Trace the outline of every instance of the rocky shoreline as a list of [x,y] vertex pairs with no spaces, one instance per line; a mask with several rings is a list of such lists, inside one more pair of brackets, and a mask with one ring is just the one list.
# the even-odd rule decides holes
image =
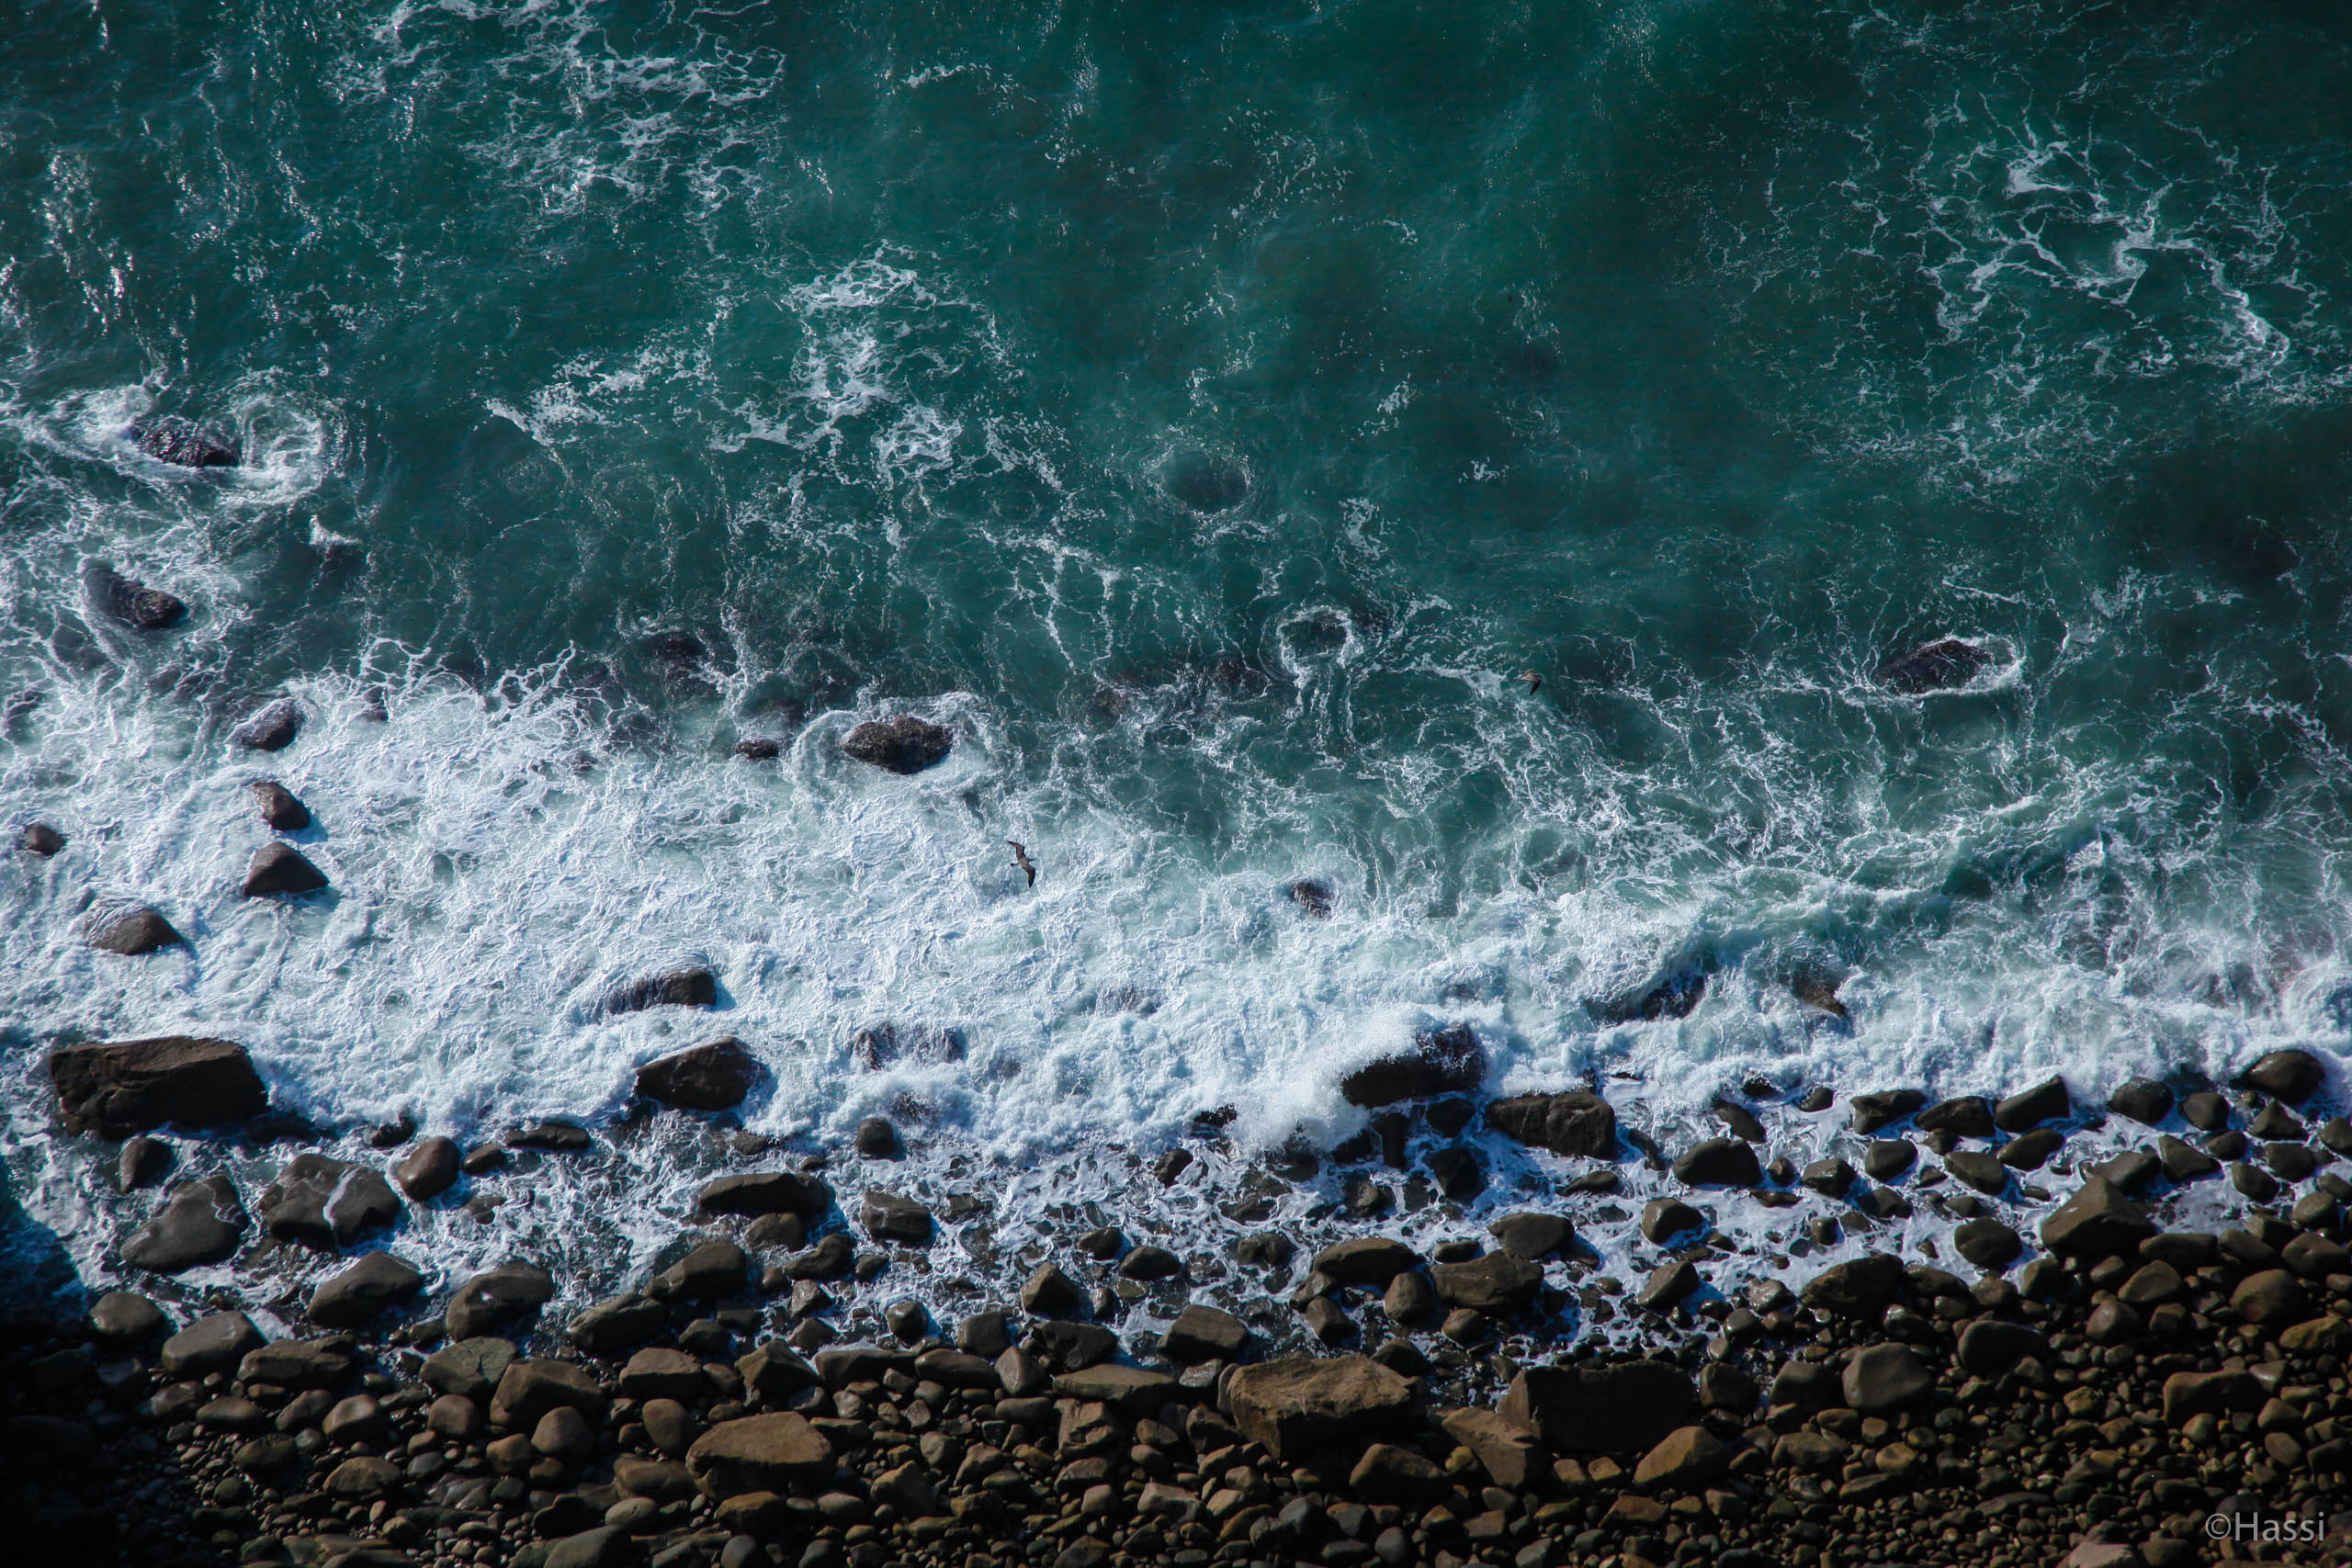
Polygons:
[[[1229,1242],[1189,1252],[1074,1215],[1048,1247],[967,1252],[955,1314],[931,1253],[970,1212],[840,1179],[901,1154],[899,1130],[875,1119],[842,1151],[786,1152],[732,1133],[738,1168],[698,1188],[695,1222],[634,1287],[567,1311],[560,1280],[520,1257],[431,1292],[424,1271],[369,1236],[514,1161],[595,1157],[587,1129],[543,1122],[475,1146],[380,1129],[383,1167],[306,1150],[251,1197],[219,1171],[184,1179],[119,1250],[146,1288],[23,1305],[3,1323],[6,1499],[50,1562],[591,1565],[1347,1564],[2059,1564],[2352,1560],[2332,1520],[2352,1451],[2352,1257],[2344,1246],[2352,1124],[2311,1122],[2326,1077],[2316,1057],[2275,1052],[2223,1089],[2136,1082],[2088,1111],[2055,1079],[2001,1100],[1796,1091],[1763,1111],[1837,1121],[1845,1154],[1776,1158],[1764,1117],[1729,1096],[1715,1110],[1726,1131],[1668,1154],[1590,1090],[1475,1101],[1485,1067],[1467,1032],[1438,1032],[1342,1086],[1371,1123],[1340,1147],[1240,1162],[1209,1119],[1133,1178],[1171,1192],[1216,1165]],[[266,1094],[236,1046],[176,1039],[68,1047],[50,1059],[61,1124],[113,1150],[125,1188],[155,1184],[173,1157],[151,1134],[168,1122],[266,1123]],[[311,1286],[264,1303],[175,1284],[176,1276],[277,1247],[335,1260]],[[687,1111],[725,1101],[748,1058],[717,1042],[649,1066],[640,1092]],[[1549,1188],[1498,1211],[1471,1122],[1566,1163]],[[1284,1181],[1334,1195],[1294,1224],[1266,1224]],[[1743,1241],[1734,1209],[1786,1224],[1784,1251]],[[1900,1253],[1901,1221],[1928,1213],[1951,1225]],[[2094,1162],[2070,1145],[2095,1130],[2112,1152]],[[664,976],[612,1005],[666,1001]],[[1604,1252],[1647,1265],[1639,1278],[1605,1272]]]

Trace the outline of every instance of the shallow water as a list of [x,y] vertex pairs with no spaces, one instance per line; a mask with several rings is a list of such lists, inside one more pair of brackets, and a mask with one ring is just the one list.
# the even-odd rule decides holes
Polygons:
[[[611,1119],[642,1060],[723,1031],[772,1068],[748,1125],[828,1138],[888,1108],[1012,1168],[1099,1144],[1148,1149],[1224,1104],[1243,1148],[1353,1129],[1338,1077],[1431,1023],[1474,1023],[1506,1089],[1632,1072],[1668,1119],[1746,1079],[1989,1089],[2063,1068],[2081,1090],[2352,1034],[2345,807],[2347,136],[2335,113],[2352,25],[2287,7],[1615,6],[1043,7],[967,17],[880,4],[809,13],[553,3],[39,9],[0,64],[0,666],[12,713],[0,749],[0,810],[66,831],[64,853],[0,866],[7,1152],[34,1213],[71,1230],[79,1205],[39,1067],[57,1041],[194,1029],[246,1043],[285,1105],[341,1127],[397,1116],[468,1135],[531,1113]],[[330,894],[282,904],[236,895],[263,829],[240,784],[269,775],[309,802]],[[948,761],[899,779],[837,753],[852,722],[906,708],[956,727]],[[719,973],[720,1010],[594,1016],[611,983],[685,955]],[[142,635],[93,615],[75,579],[96,558],[188,600],[185,626]],[[1962,692],[1905,696],[1872,679],[1883,660],[1946,635],[1996,655]],[[108,899],[153,902],[194,945],[137,961],[88,951],[78,922]],[[165,412],[217,423],[246,461],[199,474],[141,457],[123,432]],[[964,1054],[858,1070],[856,1031],[957,1031]],[[281,691],[310,716],[291,750],[257,758],[227,732]],[[1688,1016],[1609,1021],[1660,980],[1705,976]],[[1790,994],[1798,976],[1840,983],[1842,1022]],[[1320,920],[1283,892],[1302,876],[1332,889]],[[786,740],[775,762],[729,756],[742,737]]]

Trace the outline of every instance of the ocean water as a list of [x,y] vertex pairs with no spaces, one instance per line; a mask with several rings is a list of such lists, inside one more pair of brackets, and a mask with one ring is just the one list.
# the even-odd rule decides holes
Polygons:
[[[59,1042],[191,1030],[245,1043],[283,1105],[345,1130],[397,1117],[471,1137],[534,1114],[611,1123],[640,1062],[724,1032],[771,1070],[743,1123],[807,1146],[889,1111],[954,1158],[1097,1176],[1228,1105],[1239,1151],[1353,1131],[1339,1077],[1431,1025],[1471,1023],[1504,1090],[1610,1080],[1667,1126],[1742,1081],[1990,1090],[2059,1070],[2089,1093],[2141,1073],[2226,1072],[2267,1047],[2352,1045],[2352,687],[2343,521],[2352,486],[2351,19],[2292,6],[1579,4],[933,6],[244,2],[30,6],[0,64],[0,818],[55,824],[67,850],[0,864],[0,1140],[28,1208],[95,1260],[112,1224],[51,1116],[40,1060]],[[243,900],[259,776],[308,801],[327,895]],[[903,779],[839,754],[851,724],[906,710],[955,728],[947,761]],[[686,958],[718,973],[719,1010],[597,1016],[612,983]],[[93,613],[77,578],[96,559],[187,599],[184,626],[141,634]],[[1995,656],[1962,690],[1904,695],[1873,677],[1884,659],[1951,635]],[[91,910],[127,898],[160,908],[192,946],[127,960],[83,943]],[[126,431],[169,413],[233,435],[242,464],[194,472],[143,457]],[[308,716],[285,752],[239,750],[234,724],[282,694]],[[1702,976],[1694,1009],[1645,1019],[1625,998]],[[865,1071],[853,1038],[888,1023],[911,1048]],[[1792,996],[1797,979],[1838,985],[1843,1020]],[[1285,893],[1302,877],[1329,886],[1328,919]]]

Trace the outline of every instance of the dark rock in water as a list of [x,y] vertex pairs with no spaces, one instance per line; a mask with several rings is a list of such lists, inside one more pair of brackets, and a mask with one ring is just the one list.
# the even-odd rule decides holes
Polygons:
[[455,1184],[460,1173],[462,1154],[455,1141],[442,1134],[424,1139],[395,1166],[393,1175],[401,1190],[413,1201],[425,1202],[444,1192]]
[[368,1253],[321,1284],[311,1296],[307,1314],[311,1321],[329,1327],[357,1327],[414,1296],[423,1287],[423,1274],[403,1260],[381,1250]]
[[1420,1415],[1417,1391],[1411,1381],[1363,1356],[1329,1358],[1296,1357],[1240,1367],[1227,1384],[1234,1425],[1277,1460],[1295,1461],[1329,1449],[1353,1450],[1368,1439],[1406,1430]]
[[1487,1125],[1515,1141],[1564,1156],[1608,1160],[1617,1157],[1617,1131],[1614,1111],[1602,1098],[1583,1089],[1556,1094],[1532,1094],[1492,1101],[1485,1108]]
[[1707,976],[1703,968],[1684,965],[1650,985],[1605,1002],[1593,1010],[1600,1021],[1610,1025],[1637,1021],[1654,1021],[1688,1017],[1698,1007],[1707,989]]
[[888,1119],[876,1116],[865,1118],[859,1123],[854,1135],[854,1145],[859,1154],[870,1158],[896,1159],[903,1156],[905,1150],[897,1132]]
[[2219,1132],[2227,1126],[2230,1119],[2230,1108],[2227,1100],[2218,1093],[2209,1089],[2190,1093],[2182,1100],[2180,1107],[2183,1117],[2190,1125],[2207,1133]]
[[506,1339],[484,1337],[462,1339],[441,1348],[426,1359],[418,1374],[424,1385],[438,1393],[464,1398],[479,1405],[487,1405],[516,1355],[516,1346]]
[[325,888],[329,883],[316,866],[288,843],[275,840],[255,851],[241,890],[246,897],[306,894]]
[[473,1338],[527,1318],[554,1295],[553,1279],[543,1269],[526,1263],[508,1263],[480,1273],[462,1282],[446,1312],[447,1332],[455,1340]]
[[1989,651],[1957,638],[1945,638],[1925,644],[1881,664],[1874,678],[1887,688],[1905,694],[1918,694],[1963,686],[1995,660]]
[[1671,1237],[1697,1229],[1706,1223],[1706,1217],[1694,1208],[1678,1199],[1659,1198],[1645,1203],[1639,1219],[1639,1227],[1645,1238],[1655,1244],[1662,1244]]
[[752,738],[738,740],[732,749],[734,756],[752,761],[767,761],[775,759],[781,752],[781,744],[776,739],[763,738]]
[[1917,1146],[1907,1140],[1898,1139],[1873,1140],[1867,1147],[1864,1156],[1864,1170],[1874,1181],[1886,1182],[1911,1168],[1917,1159]]
[[150,908],[137,907],[99,916],[89,928],[88,944],[99,950],[127,956],[143,955],[167,946],[185,944],[186,939],[158,912]]
[[1941,1131],[1963,1137],[1991,1137],[1996,1130],[1991,1102],[1983,1096],[1961,1096],[1940,1101],[1917,1112],[1914,1124],[1925,1131]]
[[164,415],[134,423],[130,434],[140,450],[156,460],[179,467],[197,468],[237,466],[241,456],[232,437],[178,415]]
[[693,966],[634,979],[614,988],[600,1001],[598,1012],[606,1016],[647,1010],[658,1006],[714,1007],[717,1001],[716,976],[707,968]]
[[142,1134],[130,1138],[123,1144],[119,1158],[119,1185],[123,1191],[136,1190],[157,1184],[169,1170],[173,1163],[173,1155],[169,1146],[159,1140]]
[[1993,1120],[1998,1129],[2011,1133],[2023,1133],[2043,1122],[2064,1118],[2072,1113],[2071,1097],[2063,1078],[2053,1077],[2030,1089],[1999,1100],[1994,1108]]
[[232,1184],[226,1176],[213,1176],[181,1184],[174,1189],[163,1210],[125,1241],[120,1256],[131,1266],[162,1273],[176,1273],[194,1267],[223,1261],[234,1254],[247,1225],[247,1217]]
[[2002,1222],[1988,1218],[1979,1218],[1965,1222],[1954,1229],[1953,1246],[1965,1260],[1980,1269],[1996,1271],[2004,1269],[2022,1253],[2022,1242],[2015,1230]]
[[1842,1019],[1849,1016],[1849,1010],[1837,994],[1841,982],[1825,975],[1808,972],[1793,976],[1788,983],[1790,991],[1799,1001]]
[[729,1035],[661,1058],[638,1069],[634,1091],[642,1098],[686,1110],[713,1111],[738,1107],[761,1078],[760,1065],[738,1039]]
[[105,1293],[94,1303],[90,1314],[91,1329],[99,1338],[122,1344],[146,1341],[164,1332],[169,1325],[167,1318],[153,1302],[135,1293],[117,1291]]
[[1248,497],[1251,487],[1247,471],[1238,465],[1195,452],[1176,459],[1167,471],[1165,481],[1168,493],[1190,510],[1205,514],[1227,511]]
[[1690,1421],[1697,1404],[1696,1392],[1687,1372],[1662,1361],[1641,1360],[1594,1368],[1553,1366],[1526,1368],[1515,1376],[1498,1412],[1505,1421],[1531,1434],[1554,1453],[1645,1451]]
[[2156,1231],[2145,1213],[2111,1181],[2095,1175],[2073,1196],[2041,1222],[2041,1235],[2044,1247],[2053,1253],[2077,1253],[2093,1258],[2129,1252]]
[[1563,1215],[1529,1212],[1518,1212],[1502,1215],[1489,1223],[1487,1229],[1506,1252],[1521,1259],[1539,1260],[1566,1248],[1576,1239],[1572,1221]]
[[647,1292],[659,1300],[707,1302],[741,1293],[744,1286],[748,1258],[738,1244],[728,1240],[716,1238],[695,1247],[683,1258],[652,1279]]
[[273,1237],[322,1247],[344,1247],[367,1229],[390,1225],[400,1214],[400,1201],[382,1176],[370,1168],[307,1152],[291,1159],[259,1199],[258,1209],[263,1226]]
[[832,1205],[832,1191],[822,1180],[789,1172],[741,1173],[718,1179],[702,1187],[697,1201],[698,1210],[705,1214],[754,1216],[789,1213],[812,1220]]
[[301,710],[291,698],[282,698],[266,705],[232,730],[231,740],[243,749],[271,752],[281,750],[292,743],[299,734],[302,719]]
[[68,1131],[121,1139],[170,1122],[200,1127],[237,1122],[260,1114],[266,1107],[266,1092],[244,1049],[228,1042],[175,1036],[66,1047],[51,1054],[47,1066],[60,1100],[60,1119]]
[[864,1070],[874,1071],[901,1061],[931,1066],[965,1060],[967,1046],[961,1030],[924,1025],[903,1027],[888,1022],[860,1029],[851,1038],[851,1052]]
[[1329,919],[1335,906],[1336,894],[1328,883],[1316,879],[1299,879],[1286,885],[1283,891],[1298,908],[1310,917],[1318,919]]
[[1795,1103],[1798,1111],[1808,1113],[1816,1113],[1827,1110],[1835,1101],[1835,1092],[1826,1087],[1817,1085],[1807,1089]]
[[1186,1306],[1162,1336],[1161,1350],[1170,1359],[1186,1364],[1214,1359],[1237,1360],[1250,1339],[1250,1330],[1240,1318],[1215,1307],[1194,1304]]
[[933,1238],[933,1222],[930,1213],[918,1202],[900,1195],[877,1190],[867,1192],[860,1207],[860,1225],[876,1241],[894,1241],[911,1246],[929,1246]]
[[312,817],[306,806],[281,784],[272,780],[260,780],[248,785],[260,815],[268,827],[280,831],[298,831],[311,826]]
[[1857,1134],[1869,1134],[1915,1113],[1927,1102],[1924,1092],[1905,1089],[1861,1094],[1851,1098],[1852,1127]]
[[563,1153],[576,1153],[587,1150],[592,1141],[586,1129],[571,1122],[554,1119],[545,1119],[507,1129],[503,1135],[503,1141],[509,1148],[525,1148]]
[[935,765],[948,755],[955,742],[952,730],[910,715],[900,715],[887,720],[867,721],[854,728],[841,743],[841,750],[850,758],[904,776],[917,773]]
[[1736,1137],[1752,1144],[1760,1144],[1766,1140],[1766,1132],[1759,1119],[1751,1110],[1734,1101],[1719,1097],[1712,1104],[1712,1111]]
[[195,1379],[232,1373],[243,1358],[265,1344],[263,1337],[248,1316],[239,1312],[220,1312],[199,1318],[166,1339],[160,1350],[159,1368],[166,1379]]
[[1487,1185],[1484,1164],[1475,1149],[1465,1145],[1450,1145],[1432,1150],[1425,1157],[1424,1163],[1435,1180],[1438,1190],[1445,1198],[1457,1202],[1466,1202],[1484,1190]]
[[92,562],[84,567],[81,581],[88,603],[96,612],[141,630],[161,630],[176,624],[187,615],[187,604],[175,595],[123,576],[105,562]]
[[2147,1079],[2135,1079],[2119,1088],[2108,1100],[2108,1108],[2116,1113],[2144,1125],[2154,1126],[2163,1122],[2175,1106],[2175,1097],[2171,1089],[2162,1083]]
[[1532,1305],[1544,1280],[1542,1266],[1507,1252],[1494,1252],[1467,1262],[1437,1264],[1431,1271],[1434,1292],[1440,1301],[1452,1307],[1465,1307],[1496,1316],[1515,1315]]
[[568,1327],[567,1334],[575,1344],[592,1354],[608,1356],[635,1349],[657,1337],[668,1323],[664,1306],[645,1294],[632,1292],[604,1299],[580,1313]]
[[1761,1184],[1762,1173],[1754,1149],[1746,1142],[1732,1138],[1707,1139],[1692,1146],[1675,1160],[1672,1169],[1676,1179],[1690,1186],[1753,1187]]
[[1485,1054],[1469,1024],[1457,1023],[1418,1034],[1411,1051],[1380,1058],[1349,1074],[1340,1084],[1343,1096],[1351,1104],[1368,1107],[1475,1090],[1484,1082],[1487,1065]]
[[1803,1301],[1815,1311],[1849,1318],[1862,1319],[1876,1317],[1893,1300],[1906,1278],[1903,1259],[1887,1254],[1870,1254],[1827,1269],[1804,1287]]
[[647,652],[657,660],[671,665],[691,665],[702,660],[707,651],[703,642],[689,633],[671,632],[654,637],[646,643]]
[[404,1145],[414,1136],[416,1126],[412,1116],[403,1111],[392,1122],[379,1124],[368,1132],[368,1141],[370,1147],[380,1150],[389,1150]]
[[2325,1077],[2319,1059],[2301,1050],[2285,1049],[2266,1054],[2243,1073],[2237,1081],[2243,1086],[2292,1103],[2301,1103],[2318,1090]]
[[24,852],[45,857],[52,856],[62,851],[67,841],[64,835],[46,823],[33,822],[21,829],[17,839],[17,847]]

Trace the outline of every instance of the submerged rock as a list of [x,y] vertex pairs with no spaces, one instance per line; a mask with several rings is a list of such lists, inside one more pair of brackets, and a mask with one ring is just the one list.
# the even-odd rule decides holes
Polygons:
[[854,728],[841,743],[841,750],[850,758],[902,775],[915,774],[937,764],[948,755],[955,742],[952,730],[910,715],[900,715],[887,720],[867,721]]
[[17,847],[24,852],[44,857],[53,856],[64,848],[67,840],[64,835],[45,822],[32,822],[19,829],[17,840]]
[[605,1016],[647,1010],[658,1006],[714,1007],[717,1001],[716,976],[706,967],[691,966],[629,980],[609,991],[599,1003],[598,1011]]
[[244,897],[305,894],[324,889],[328,885],[327,879],[313,863],[289,844],[274,840],[255,852],[242,887]]
[[272,752],[283,750],[293,742],[300,729],[302,716],[300,706],[290,698],[281,698],[266,705],[249,716],[231,732],[231,741],[243,749]]
[[266,1092],[243,1047],[225,1041],[168,1036],[126,1042],[76,1045],[53,1052],[48,1059],[49,1074],[59,1099],[60,1118],[68,1131],[121,1139],[171,1122],[200,1127],[232,1122],[260,1114],[266,1107]]
[[1410,1051],[1379,1058],[1348,1075],[1340,1085],[1344,1098],[1352,1105],[1369,1107],[1476,1090],[1485,1080],[1487,1058],[1469,1024],[1457,1023],[1419,1033]]
[[232,438],[213,428],[178,415],[166,415],[141,421],[131,425],[130,437],[141,451],[161,462],[190,468],[238,466],[241,452]]
[[662,1057],[637,1069],[634,1091],[642,1098],[686,1110],[714,1111],[729,1110],[740,1105],[761,1077],[760,1065],[739,1040],[729,1035]]
[[1927,643],[1881,663],[1874,675],[1879,683],[1902,694],[1919,694],[1962,687],[1994,662],[1994,656],[1984,649],[1957,638],[1943,638]]
[[84,567],[81,581],[87,602],[96,612],[141,630],[151,631],[167,628],[185,617],[187,607],[182,600],[165,591],[155,589],[119,573],[108,563],[94,561]]
[[106,952],[130,956],[143,955],[167,946],[185,944],[186,940],[164,916],[151,908],[141,906],[108,912],[93,920],[87,939],[91,946]]
[[1336,895],[1329,884],[1319,879],[1303,878],[1286,884],[1284,891],[1294,903],[1309,917],[1319,919],[1329,919],[1336,904]]
[[260,1199],[258,1207],[264,1228],[276,1238],[324,1247],[345,1247],[365,1230],[390,1225],[400,1214],[400,1201],[383,1177],[372,1168],[315,1153],[295,1156]]

